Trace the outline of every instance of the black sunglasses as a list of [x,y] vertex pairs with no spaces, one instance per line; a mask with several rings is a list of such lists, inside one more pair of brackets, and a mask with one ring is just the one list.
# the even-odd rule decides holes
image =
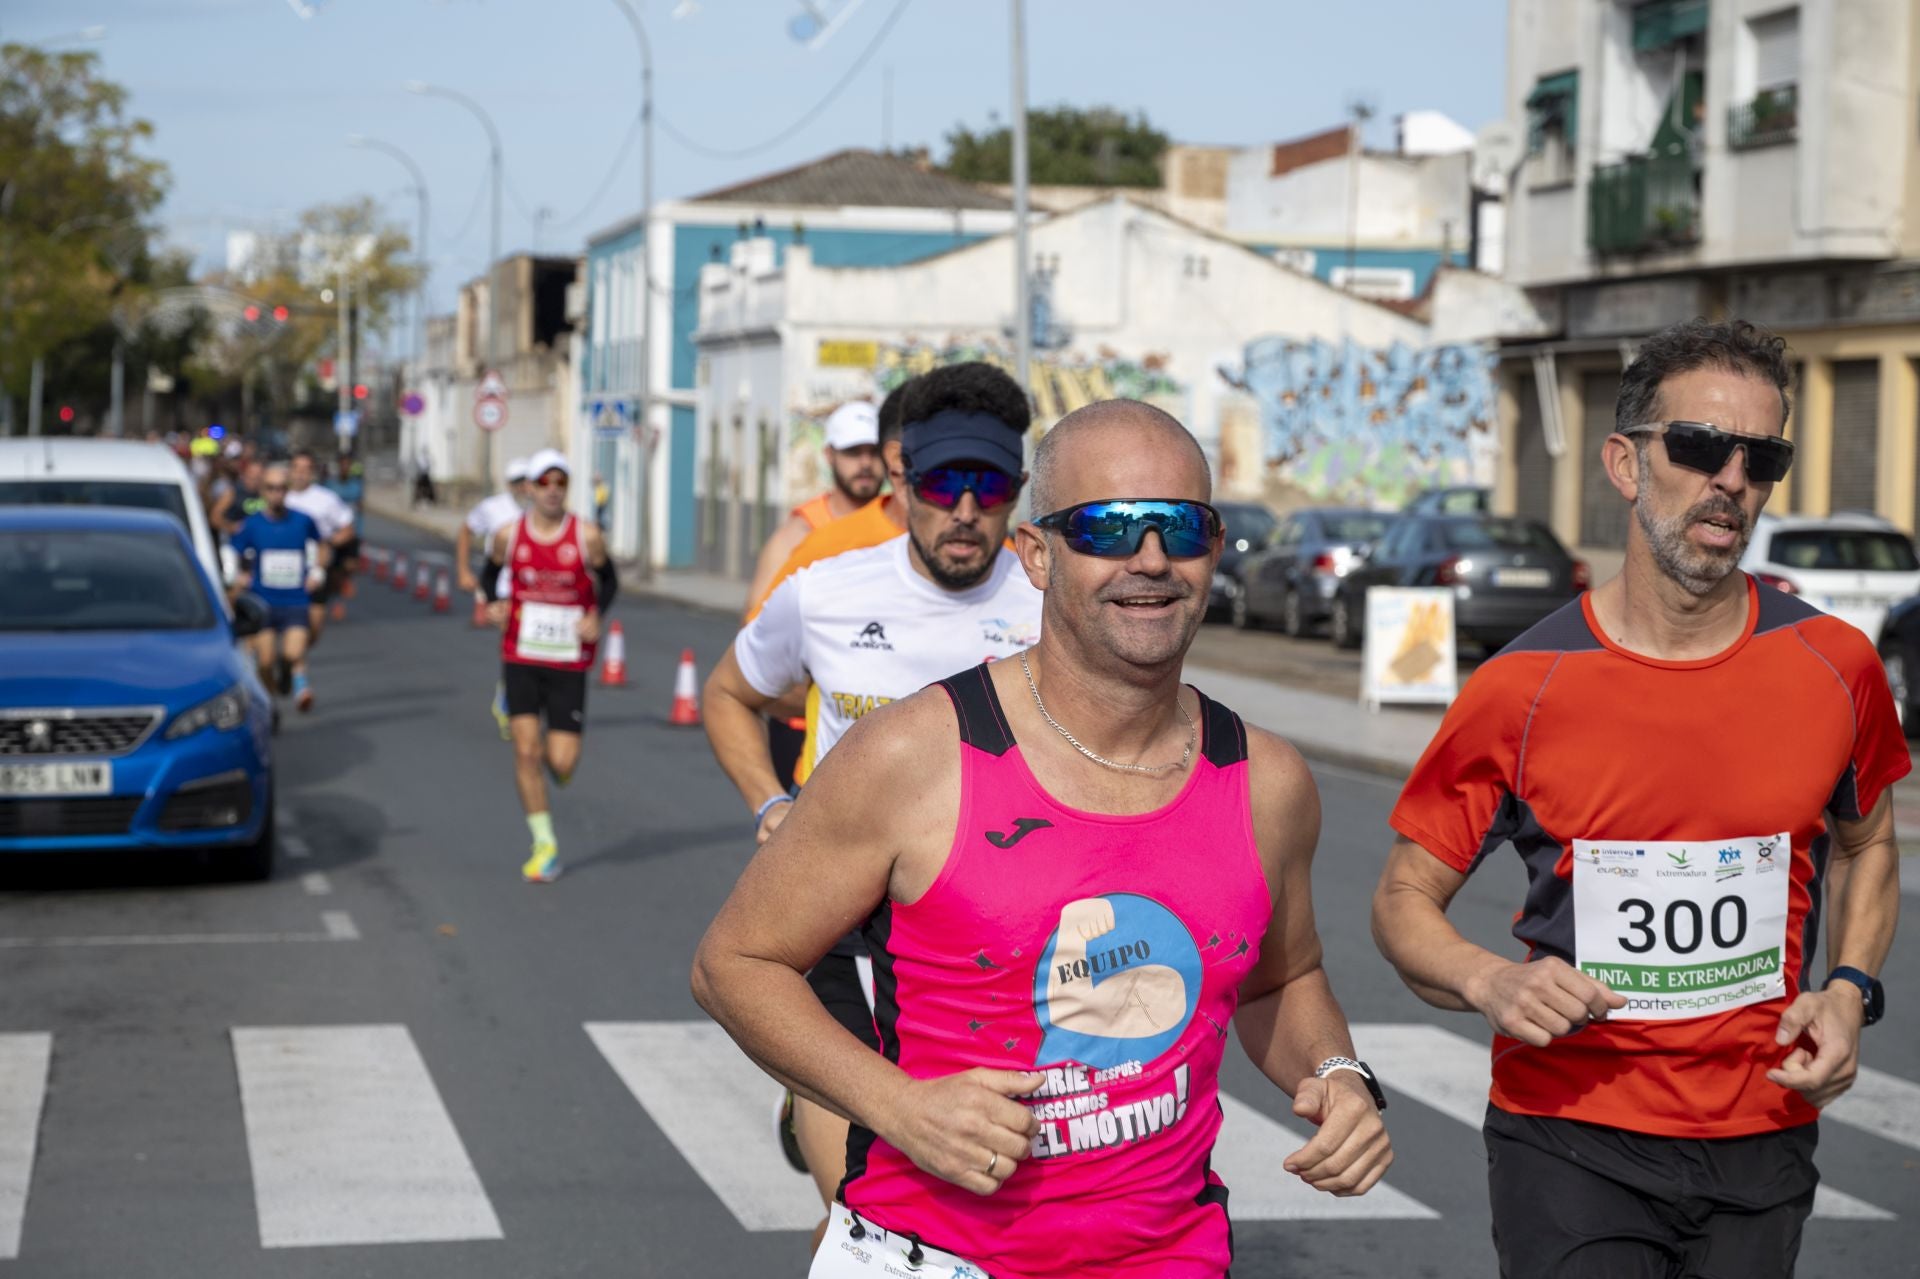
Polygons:
[[1207,503],[1190,500],[1141,499],[1137,500],[1105,500],[1082,503],[1035,518],[1032,522],[1037,527],[1060,532],[1074,552],[1102,558],[1124,559],[1138,553],[1148,530],[1158,533],[1165,553],[1172,560],[1206,557],[1225,527],[1219,512]]
[[972,491],[981,510],[990,510],[1006,504],[1017,496],[1020,484],[1019,477],[995,469],[965,469],[937,466],[924,472],[908,471],[908,480],[914,492],[921,500],[945,509],[957,507],[966,492]]
[[1783,437],[1756,435],[1726,431],[1705,423],[1685,421],[1632,425],[1618,433],[1625,435],[1648,433],[1661,435],[1670,461],[1675,465],[1710,475],[1719,474],[1736,448],[1744,450],[1746,474],[1752,483],[1772,483],[1783,479],[1789,471],[1794,455],[1794,445]]

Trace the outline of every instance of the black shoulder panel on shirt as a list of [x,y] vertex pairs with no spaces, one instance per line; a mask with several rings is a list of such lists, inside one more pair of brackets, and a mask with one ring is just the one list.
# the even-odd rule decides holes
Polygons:
[[995,757],[1003,756],[1015,743],[987,669],[986,663],[940,681],[938,685],[946,691],[954,705],[959,724],[961,741]]
[[1759,614],[1753,634],[1757,635],[1793,626],[1803,621],[1827,615],[1799,597],[1762,584],[1757,590]]
[[1237,714],[1195,689],[1202,708],[1202,755],[1217,768],[1226,768],[1248,759],[1248,739],[1243,722]]
[[1587,622],[1581,599],[1578,597],[1541,620],[1499,651],[1495,656],[1524,652],[1574,652],[1596,650],[1603,647]]

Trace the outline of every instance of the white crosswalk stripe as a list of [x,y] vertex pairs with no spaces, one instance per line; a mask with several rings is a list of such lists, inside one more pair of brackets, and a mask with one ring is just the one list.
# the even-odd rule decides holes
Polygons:
[[232,1037],[263,1248],[490,1239],[502,1238],[499,1222],[411,1036],[403,1025],[325,1027],[233,1028]]
[[0,1034],[0,1259],[17,1258],[32,1172],[51,1055],[51,1035],[44,1033]]
[[[1357,1050],[1393,1089],[1477,1130],[1482,1126],[1491,1081],[1490,1049],[1452,1032],[1426,1024],[1361,1024],[1352,1027]],[[1894,1220],[1896,1214],[1822,1183],[1816,1190],[1814,1217],[1856,1220]],[[1916,1102],[1920,1102],[1920,1088],[1889,1076],[1878,1077],[1891,1086],[1860,1106],[1878,1122],[1920,1128],[1920,1118],[1894,1110],[1899,1089],[1910,1089]],[[1839,1116],[1831,1106],[1826,1114],[1866,1127],[1871,1124]],[[1895,1141],[1903,1138],[1886,1131]]]
[[1851,1089],[1825,1109],[1822,1117],[1860,1128],[1888,1140],[1920,1150],[1920,1085],[1871,1068],[1861,1067]]

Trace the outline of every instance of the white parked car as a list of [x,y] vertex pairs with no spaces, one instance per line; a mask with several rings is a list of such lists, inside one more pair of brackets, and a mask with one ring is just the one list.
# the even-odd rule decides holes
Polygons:
[[118,506],[162,511],[174,516],[185,527],[197,557],[214,583],[225,581],[219,549],[191,473],[178,457],[161,444],[130,440],[70,437],[0,438],[0,504]]
[[1814,606],[1851,623],[1877,643],[1892,605],[1920,592],[1920,557],[1916,557],[1913,539],[1886,520],[1870,514],[1841,514],[1829,516],[1761,516],[1741,564],[1760,584],[1798,595]]

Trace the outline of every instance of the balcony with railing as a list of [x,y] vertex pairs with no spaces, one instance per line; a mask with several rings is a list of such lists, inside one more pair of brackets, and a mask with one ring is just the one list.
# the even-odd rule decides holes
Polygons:
[[1742,150],[1793,142],[1797,134],[1797,85],[1790,84],[1762,90],[1748,102],[1729,108],[1728,123],[1728,144],[1731,149]]
[[1699,196],[1696,167],[1691,153],[1684,147],[1671,147],[1661,152],[1630,156],[1618,162],[1595,166],[1589,186],[1589,245],[1596,255],[1632,254],[1687,247],[1700,242]]

